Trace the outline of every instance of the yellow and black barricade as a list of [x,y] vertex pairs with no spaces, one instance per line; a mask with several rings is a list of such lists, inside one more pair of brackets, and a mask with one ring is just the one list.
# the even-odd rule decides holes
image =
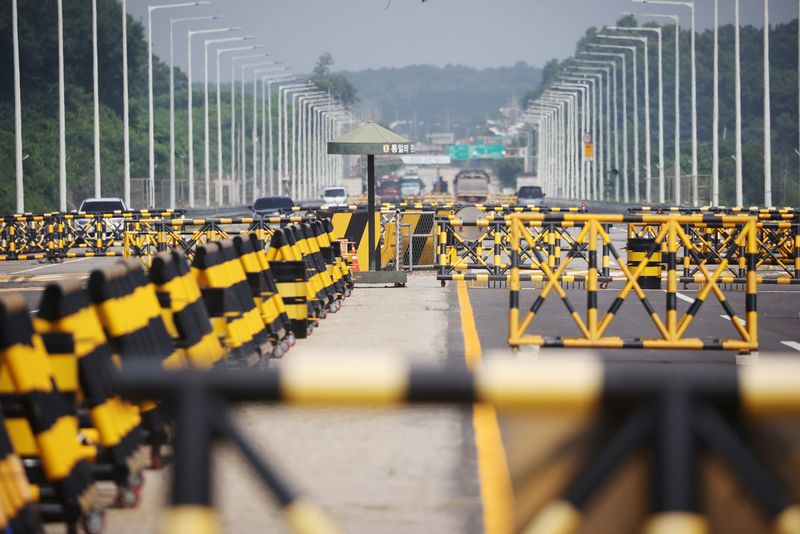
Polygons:
[[[747,216],[730,216],[719,218],[700,215],[515,215],[511,217],[512,235],[509,328],[508,342],[514,349],[524,344],[550,347],[675,349],[698,350],[733,350],[745,352],[758,350],[757,308],[756,218]],[[679,319],[677,307],[678,276],[677,265],[677,252],[680,244],[689,242],[690,238],[683,229],[683,224],[702,225],[710,222],[733,227],[733,246],[744,249],[747,258],[745,312],[744,321],[737,316],[719,285],[719,277],[725,272],[731,260],[726,256],[712,271],[698,261],[703,285],[686,313]],[[586,286],[588,295],[585,319],[571,302],[567,294],[558,281],[572,261],[572,256],[565,259],[557,269],[551,269],[546,262],[540,262],[548,282],[537,294],[531,308],[521,316],[520,311],[521,280],[519,260],[522,244],[533,247],[533,238],[528,226],[542,223],[579,224],[583,227],[576,241],[588,243],[589,267]],[[658,231],[638,264],[628,268],[615,249],[605,224],[649,224]],[[706,299],[713,292],[739,337],[724,339],[703,339],[686,337],[688,329]],[[655,338],[624,338],[607,334],[621,307],[631,292],[636,294],[660,336]],[[547,336],[527,333],[548,296],[554,290],[560,297],[581,336]],[[604,315],[599,315],[597,293],[600,283],[597,255],[599,242],[606,246],[624,275],[624,284]],[[661,317],[652,305],[639,281],[649,264],[648,256],[665,246],[667,285],[665,314]]]
[[258,236],[251,233],[247,238],[238,236],[234,238],[234,243],[253,295],[254,302],[261,315],[262,319],[268,330],[273,347],[272,355],[276,357],[282,357],[295,341],[291,329],[291,322],[287,314],[283,301],[280,296],[268,261]]
[[30,315],[21,296],[2,296],[0,300],[0,393],[6,428],[14,449],[21,457],[34,460],[28,471],[29,480],[40,487],[50,486],[55,492],[44,520],[61,521],[74,525],[84,516],[92,512],[97,500],[97,494],[86,458],[94,455],[94,449],[80,445],[78,434],[78,420],[66,399],[57,389],[42,341],[34,331]]
[[[91,304],[86,290],[78,283],[58,283],[46,287],[34,324],[36,330],[43,340],[53,369],[55,382],[61,392],[73,401],[75,411],[80,415],[81,433],[99,450],[91,471],[97,480],[113,480],[120,488],[119,503],[131,507],[138,499],[138,480],[149,459],[147,452],[138,408],[122,399],[118,391],[115,378],[119,370],[113,359],[113,354],[98,316]],[[84,420],[83,412],[88,412],[88,420]]]
[[39,534],[42,530],[41,522],[36,510],[34,488],[29,483],[22,460],[15,452],[7,433],[4,418],[0,414],[0,528],[5,532],[27,534]]
[[271,351],[269,337],[259,311],[254,304],[252,293],[232,240],[227,240],[217,243],[211,243],[197,249],[192,265],[197,281],[203,292],[204,299],[210,315],[219,319],[224,323],[225,341],[234,358],[229,362],[235,365],[244,364],[250,366],[258,364],[262,357]]
[[288,240],[294,236],[286,229],[282,229],[273,235],[268,254],[270,268],[274,276],[276,287],[284,305],[287,315],[291,321],[293,334],[298,339],[305,339],[313,328],[313,315],[310,315],[312,305],[309,301],[308,296],[309,287],[308,272],[305,262],[294,259],[294,254]]
[[188,365],[197,368],[210,368],[222,361],[226,352],[217,333],[213,330],[210,317],[202,297],[202,293],[184,255],[176,251],[160,253],[153,260],[149,274],[150,279],[155,286],[165,325],[177,344],[185,353]]

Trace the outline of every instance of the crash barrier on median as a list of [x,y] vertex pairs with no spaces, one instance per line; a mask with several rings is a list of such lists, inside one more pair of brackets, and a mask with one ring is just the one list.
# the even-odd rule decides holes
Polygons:
[[[293,532],[336,532],[324,512],[300,495],[269,459],[261,456],[230,416],[230,403],[270,401],[303,406],[363,406],[417,404],[492,405],[502,417],[509,413],[582,420],[553,437],[544,435],[524,445],[531,450],[518,476],[512,478],[514,494],[502,511],[504,522],[516,531],[549,534],[553,532],[647,532],[735,532],[770,531],[797,534],[800,515],[797,464],[789,460],[798,435],[790,426],[800,415],[800,362],[796,359],[762,360],[758,366],[605,363],[592,359],[488,360],[475,369],[411,367],[407,362],[371,358],[290,360],[280,367],[245,375],[153,372],[147,369],[132,369],[121,377],[124,390],[134,397],[161,399],[178,413],[172,500],[163,520],[164,530],[176,534],[193,533],[200,518],[209,533],[218,531],[210,477],[211,441],[220,436],[239,450],[272,495]],[[634,460],[643,465],[640,478],[619,480]],[[621,486],[614,499],[603,498],[609,486]],[[709,499],[708,485],[725,495]]]
[[[748,215],[757,218],[757,264],[762,274],[759,283],[770,284],[800,284],[800,212],[792,209],[726,208],[707,208],[641,207],[628,210],[633,214],[669,213],[690,215],[701,214],[711,223],[716,218],[734,215]],[[698,277],[699,273],[693,258],[699,257],[707,264],[719,264],[722,258],[730,256],[729,268],[721,279],[727,284],[744,284],[745,261],[742,252],[734,247],[730,229],[720,225],[708,224],[699,228],[688,226],[683,230],[692,238],[686,243],[681,245],[683,256],[678,256],[678,261],[683,267],[683,278]],[[646,224],[631,224],[629,228],[629,237],[640,238],[652,237],[654,229]]]
[[[526,344],[548,347],[623,348],[754,351],[758,349],[757,309],[756,218],[747,216],[728,216],[719,218],[710,223],[701,215],[682,216],[668,215],[517,215],[510,217],[511,237],[510,301],[508,342],[514,349]],[[718,224],[730,229],[733,248],[744,249],[745,267],[744,278],[746,286],[744,320],[738,316],[720,286],[720,277],[728,267],[730,257],[723,257],[719,264],[709,269],[699,257],[695,260],[701,275],[702,286],[683,317],[679,319],[677,305],[678,283],[695,281],[679,277],[676,257],[679,246],[692,240],[684,229],[686,225],[701,226],[706,224]],[[555,225],[580,226],[581,230],[575,241],[587,245],[588,273],[586,279],[587,302],[585,320],[576,308],[559,282],[576,256],[568,255],[555,269],[546,262],[537,246],[537,233],[534,229],[548,224]],[[615,224],[648,224],[656,230],[648,250],[643,253],[638,264],[629,269],[616,249],[607,230],[608,225]],[[696,315],[712,292],[735,332],[736,338],[708,339],[711,333],[703,332],[704,337],[689,337],[689,330]],[[618,335],[611,335],[612,325],[622,306],[632,292],[638,297],[651,321],[650,330],[655,329],[651,338],[642,331],[637,338],[622,338],[622,328]],[[602,282],[597,250],[601,247],[610,253],[624,276],[624,284],[610,305],[604,315],[600,315],[598,291]],[[666,259],[666,305],[663,317],[653,306],[639,281],[655,254],[663,254]],[[527,333],[541,315],[552,317],[552,313],[543,314],[541,308],[553,291],[560,298],[577,331],[578,336],[570,336],[561,321],[546,334],[540,327],[532,334]],[[537,293],[531,308],[521,314],[524,255],[531,252],[536,256],[546,279],[545,286]],[[661,252],[665,243],[667,252]]]
[[[118,507],[134,507],[139,501],[145,467],[159,467],[168,461],[175,430],[173,417],[156,398],[137,398],[135,403],[121,395],[116,377],[120,369],[142,365],[173,370],[191,369],[204,372],[221,367],[228,373],[266,363],[266,358],[283,356],[295,342],[295,328],[305,338],[327,313],[337,311],[352,288],[352,277],[341,256],[339,244],[331,241],[332,225],[328,219],[276,228],[270,240],[286,245],[265,250],[257,232],[197,247],[191,270],[187,257],[177,250],[157,254],[148,274],[139,260],[122,260],[90,273],[87,287],[63,281],[46,287],[37,315],[32,318],[21,296],[0,296],[0,476],[0,521],[15,532],[40,532],[38,521],[66,523],[73,532],[80,524],[86,533],[102,532],[105,503],[100,497],[95,481],[113,482],[117,492],[112,503]],[[290,263],[298,278],[288,280],[275,273]],[[303,294],[303,314],[290,317],[290,310],[296,310],[298,293]]]
[[122,246],[125,222],[151,218],[170,219],[182,216],[182,211],[135,211],[100,213],[54,213],[35,215],[29,214],[0,217],[0,261],[27,260],[41,260],[58,261],[66,258],[85,257],[120,256],[122,251],[116,250]]

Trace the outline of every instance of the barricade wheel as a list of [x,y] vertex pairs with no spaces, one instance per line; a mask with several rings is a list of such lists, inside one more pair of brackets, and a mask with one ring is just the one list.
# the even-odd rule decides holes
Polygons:
[[87,515],[82,518],[81,523],[82,529],[85,534],[101,534],[105,528],[105,519],[104,512],[94,512]]
[[294,332],[290,332],[287,336],[287,340],[289,347],[293,347],[296,343],[296,336],[295,338]]
[[441,282],[441,286],[443,289],[446,285],[446,281],[442,280]]
[[609,285],[609,283],[607,282],[601,282],[599,285],[600,289],[607,289]]
[[283,344],[284,343],[278,342],[274,347],[272,351],[272,357],[277,358],[279,358],[278,359],[283,357],[285,353],[285,348]]
[[122,509],[132,509],[137,507],[140,501],[140,490],[130,487],[122,487],[118,489],[114,507]]

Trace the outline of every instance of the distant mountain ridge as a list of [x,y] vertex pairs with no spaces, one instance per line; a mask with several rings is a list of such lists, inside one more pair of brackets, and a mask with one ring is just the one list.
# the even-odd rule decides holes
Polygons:
[[[340,72],[358,89],[358,98],[363,101],[374,101],[380,105],[384,122],[413,119],[415,112],[417,120],[426,124],[428,128],[421,128],[420,132],[444,130],[448,114],[452,129],[464,133],[465,127],[482,124],[487,118],[496,118],[499,114],[499,108],[507,106],[512,97],[521,98],[527,90],[538,85],[541,78],[541,69],[519,61],[514,66],[480,69],[459,65],[449,65],[442,67],[427,65],[418,65],[399,68],[385,68]],[[437,121],[442,126],[436,127]]]

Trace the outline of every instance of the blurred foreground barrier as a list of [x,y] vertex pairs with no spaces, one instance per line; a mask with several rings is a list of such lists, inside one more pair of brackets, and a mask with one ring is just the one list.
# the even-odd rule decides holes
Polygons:
[[[731,254],[721,258],[719,264],[708,269],[703,261],[697,261],[703,284],[684,316],[679,318],[677,309],[678,275],[676,258],[678,247],[691,241],[684,226],[707,224],[704,215],[677,216],[671,215],[531,215],[511,215],[511,259],[509,327],[508,343],[515,349],[524,344],[549,347],[624,348],[753,351],[758,349],[757,308],[756,218],[747,216],[725,216],[713,222],[731,230],[731,250],[744,249],[746,294],[744,320],[737,315],[719,284],[719,279],[733,260]],[[585,318],[579,313],[560,283],[562,276],[575,258],[571,253],[555,269],[544,260],[538,248],[537,234],[529,228],[548,223],[581,227],[575,242],[586,244],[588,253],[587,302]],[[655,230],[649,249],[638,255],[639,263],[629,268],[616,249],[608,232],[608,225],[616,223],[647,224]],[[710,340],[687,337],[687,331],[706,300],[713,293],[739,338]],[[635,293],[660,337],[654,338],[624,338],[607,334],[616,317],[630,293]],[[580,335],[571,338],[562,326],[551,336],[528,333],[546,300],[553,291],[559,296]],[[599,313],[598,291],[602,282],[598,260],[598,247],[611,255],[624,275],[624,284],[604,314]],[[656,253],[665,258],[667,282],[665,311],[662,317],[650,302],[639,281]],[[523,257],[531,252],[536,256],[547,280],[527,311],[520,315]]]
[[[170,373],[129,367],[121,378],[121,387],[133,397],[160,398],[178,414],[172,501],[162,531],[179,534],[194,532],[200,520],[208,533],[217,531],[210,480],[211,442],[219,435],[238,448],[276,498],[294,532],[335,532],[317,510],[308,506],[265,459],[260,457],[232,421],[227,403],[272,401],[307,406],[364,406],[438,403],[470,406],[474,403],[488,403],[500,410],[523,410],[545,414],[590,416],[600,431],[580,439],[586,451],[582,462],[554,487],[552,479],[542,493],[531,524],[518,518],[518,527],[532,533],[578,533],[583,511],[625,461],[642,448],[650,450],[651,482],[650,514],[644,532],[709,532],[701,497],[695,490],[699,481],[698,463],[707,452],[715,453],[756,500],[779,534],[799,533],[800,508],[796,507],[796,463],[775,472],[749,443],[746,422],[775,416],[800,417],[800,359],[763,360],[756,366],[653,364],[603,364],[596,360],[546,359],[535,361],[490,359],[472,372],[462,368],[439,369],[415,367],[398,360],[324,358],[288,360],[280,367],[243,375],[224,373]],[[560,443],[545,455],[545,464],[557,461],[565,448],[574,448],[576,444]]]

